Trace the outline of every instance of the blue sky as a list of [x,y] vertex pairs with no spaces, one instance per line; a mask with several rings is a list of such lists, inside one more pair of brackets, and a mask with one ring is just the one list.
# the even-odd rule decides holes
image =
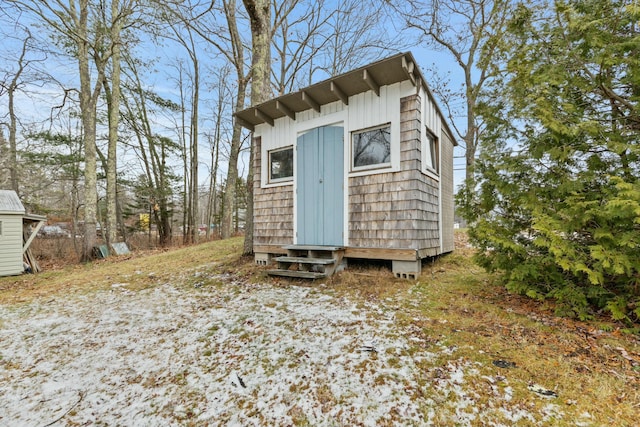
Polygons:
[[[53,107],[62,105],[63,95],[62,87],[72,88],[77,85],[77,67],[71,58],[47,54],[46,70],[57,79],[58,83],[38,83],[25,86],[25,92],[19,95],[17,106],[21,119],[21,123],[33,130],[48,127],[54,129],[63,125],[59,121],[48,122],[52,114],[59,111]],[[178,96],[175,62],[179,59],[187,61],[186,52],[181,47],[166,43],[162,46],[151,43],[148,39],[135,49],[146,64],[145,83],[160,95],[176,101]],[[216,88],[211,73],[219,62],[219,56],[214,55],[211,50],[203,45],[200,57],[204,77],[202,83],[200,114],[201,125],[200,162],[200,184],[206,184],[210,161],[209,146],[205,133],[210,132],[213,123],[212,108],[215,101]],[[448,55],[419,46],[411,46],[413,39],[405,36],[406,46],[398,45],[396,51],[412,51],[429,85],[433,87],[433,82],[437,80],[428,71],[429,67],[434,66],[445,74],[449,73],[453,87],[459,87],[461,81],[461,71]],[[16,39],[6,38],[0,50],[0,59],[3,63],[0,72],[15,66],[14,62],[20,46],[20,31],[14,31],[9,34],[17,34]],[[454,185],[459,185],[464,178],[464,149],[458,146],[454,152]],[[172,137],[170,129],[175,126],[175,122],[158,114],[156,119],[159,132],[168,132]],[[135,167],[135,159],[122,156],[120,164],[122,170],[129,170]],[[241,160],[240,171],[246,174],[248,167],[248,159],[245,155]],[[0,115],[6,112],[7,98],[3,95],[0,99]],[[35,35],[46,35],[31,23],[29,27]],[[455,118],[459,127],[464,130],[465,116]],[[223,162],[220,172],[220,179],[226,175],[226,166]],[[227,122],[225,137],[230,139],[230,124]],[[180,162],[174,160],[176,171],[181,170]],[[396,31],[391,27],[386,26],[383,31]],[[313,81],[321,80],[327,76],[320,76]],[[31,57],[42,57],[41,53]]]

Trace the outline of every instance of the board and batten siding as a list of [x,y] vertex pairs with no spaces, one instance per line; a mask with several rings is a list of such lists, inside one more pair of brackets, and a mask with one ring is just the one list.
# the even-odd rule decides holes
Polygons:
[[261,167],[262,160],[261,137],[255,137],[254,142],[254,238],[254,245],[285,245],[293,243],[293,182],[273,187],[262,187],[261,182],[261,173],[265,169]]
[[23,257],[22,253],[23,243],[22,215],[14,215],[0,214],[0,220],[2,223],[2,233],[0,236],[0,276],[11,275],[17,275],[23,272]]
[[[327,116],[335,116],[342,117],[344,108],[340,101],[322,106],[320,114],[312,109],[297,113],[295,121],[286,116],[275,120],[275,126],[263,125],[258,126],[256,132],[261,138],[261,145],[260,154],[266,161],[258,165],[260,172],[260,180],[255,179],[260,183],[262,187],[273,186],[287,186],[292,184],[291,182],[283,183],[269,183],[269,175],[268,154],[270,151],[295,145],[298,134],[301,130],[301,123],[312,121],[312,122]],[[307,128],[313,128],[310,124]]]
[[[350,136],[352,132],[391,123],[392,170],[396,171],[400,170],[400,142],[400,111],[398,107],[401,97],[416,90],[409,81],[381,87],[379,97],[372,91],[362,93],[349,98],[349,105],[345,106],[340,100],[321,106],[321,112],[310,109],[297,113],[295,121],[287,116],[276,119],[273,126],[262,124],[256,127],[255,135],[262,138],[260,154],[265,161],[259,165],[260,173],[260,183],[262,187],[290,185],[288,183],[270,183],[268,172],[268,153],[273,150],[295,145],[298,135],[303,132],[322,126],[339,124],[345,128],[345,139],[344,137],[346,166],[345,173],[349,173],[350,165]],[[378,172],[369,170],[351,173],[354,175],[366,175]]]

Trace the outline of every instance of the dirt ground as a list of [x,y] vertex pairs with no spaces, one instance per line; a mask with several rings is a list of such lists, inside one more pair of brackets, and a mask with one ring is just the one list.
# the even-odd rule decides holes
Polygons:
[[15,426],[81,425],[130,426],[633,426],[640,409],[640,347],[636,340],[618,334],[618,330],[553,317],[547,307],[492,286],[489,277],[459,254],[425,265],[418,281],[397,280],[384,266],[354,266],[326,281],[305,282],[269,279],[249,260],[238,256],[242,241],[236,240],[95,263],[43,274],[0,280],[0,425]]
[[[80,296],[60,296],[24,305],[0,307],[0,417],[0,424],[13,426],[56,425],[126,425],[149,426],[172,425],[328,425],[472,425],[480,419],[495,425],[511,425],[518,422],[541,426],[562,415],[559,406],[549,401],[538,411],[512,404],[513,391],[507,381],[481,375],[476,365],[458,358],[454,349],[396,326],[394,310],[373,304],[361,305],[316,289],[292,286],[286,288],[237,282],[230,277],[209,277],[204,273],[185,286],[165,283],[143,290],[130,290],[126,282],[112,284],[110,289]],[[474,406],[466,384],[479,381],[490,384],[490,401],[483,409]],[[417,368],[444,354],[451,362],[428,373]],[[436,379],[425,384],[425,373]]]

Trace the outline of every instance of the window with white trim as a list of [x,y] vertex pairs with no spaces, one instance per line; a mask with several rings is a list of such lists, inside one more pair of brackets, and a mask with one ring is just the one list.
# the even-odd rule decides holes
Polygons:
[[352,170],[359,170],[377,168],[391,166],[391,124],[385,124],[385,125],[354,132],[352,133],[351,154],[351,164]]
[[268,155],[269,161],[269,182],[284,182],[293,180],[293,146],[287,147],[275,150],[269,151]]
[[435,173],[439,173],[439,143],[438,139],[429,129],[425,127],[425,137],[424,139],[425,143],[423,149],[423,160],[424,166],[426,170]]

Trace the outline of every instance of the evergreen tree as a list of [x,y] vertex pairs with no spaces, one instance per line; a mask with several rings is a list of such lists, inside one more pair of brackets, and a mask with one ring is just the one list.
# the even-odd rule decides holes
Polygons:
[[472,223],[470,236],[479,249],[477,260],[490,271],[502,271],[508,289],[539,298],[555,298],[562,313],[587,318],[596,310],[606,309],[617,319],[638,320],[640,315],[640,109],[638,102],[640,95],[640,8],[630,0],[582,0],[569,2],[556,1],[551,8],[540,4],[535,8],[520,6],[510,25],[510,33],[501,46],[506,72],[485,96],[482,112],[487,124],[477,171],[477,195],[465,205],[465,215]]

